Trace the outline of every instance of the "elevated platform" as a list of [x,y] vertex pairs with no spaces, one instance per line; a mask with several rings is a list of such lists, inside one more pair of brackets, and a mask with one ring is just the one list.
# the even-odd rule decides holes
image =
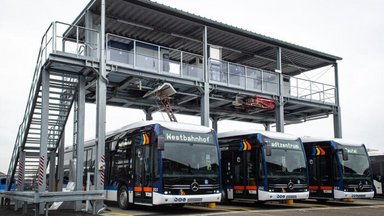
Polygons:
[[[266,124],[273,124],[276,120],[275,111],[255,109],[246,110],[238,109],[233,104],[238,97],[246,98],[258,96],[266,98],[278,98],[279,76],[283,76],[285,80],[283,94],[285,104],[284,111],[286,124],[298,123],[327,116],[333,113],[335,105],[335,86],[280,74],[275,72],[233,63],[209,59],[210,115],[221,120],[227,119]],[[149,91],[155,88],[162,83],[169,81],[178,93],[173,97],[173,107],[176,113],[190,115],[200,115],[200,102],[202,93],[203,79],[202,64],[190,63],[192,58],[203,59],[201,56],[152,44],[146,43],[155,54],[151,55],[143,55],[134,51],[138,49],[136,44],[145,42],[124,38],[127,47],[130,43],[132,48],[128,50],[117,49],[113,47],[107,46],[107,60],[106,65],[108,82],[107,89],[107,105],[139,109],[152,113],[161,110],[159,104],[154,100],[149,100],[142,97]],[[96,86],[97,74],[89,71],[93,70],[98,71],[100,67],[96,57],[75,56],[71,53],[60,51],[48,55],[47,62],[47,69],[64,71],[70,73],[77,72],[85,76],[87,81],[86,90],[86,101],[93,104],[96,99]],[[164,50],[176,52],[171,60],[162,58],[161,52],[165,52]],[[116,36],[108,35],[107,43],[113,41]],[[218,71],[215,67],[220,67]]]

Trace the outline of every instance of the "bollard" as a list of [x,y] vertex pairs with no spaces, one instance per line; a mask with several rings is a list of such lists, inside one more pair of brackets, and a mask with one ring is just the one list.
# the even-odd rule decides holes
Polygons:
[[294,202],[293,199],[289,199],[286,201],[287,205],[293,205]]
[[216,203],[208,203],[208,208],[216,208]]

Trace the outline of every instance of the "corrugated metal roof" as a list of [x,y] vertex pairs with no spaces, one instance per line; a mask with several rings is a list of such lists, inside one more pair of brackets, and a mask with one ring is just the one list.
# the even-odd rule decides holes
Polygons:
[[[115,0],[111,1],[106,1],[106,32],[149,42],[202,55],[202,30],[204,26],[208,26],[208,44],[217,45],[223,48],[223,60],[237,63],[273,71],[276,67],[276,47],[282,47],[282,55],[283,73],[294,75],[309,70],[332,64],[342,58],[336,56],[311,49],[256,33],[209,19],[161,4],[147,0]],[[89,4],[73,23],[76,25],[85,26],[85,10],[90,9],[94,14],[94,24],[100,24],[100,0],[90,1]]]

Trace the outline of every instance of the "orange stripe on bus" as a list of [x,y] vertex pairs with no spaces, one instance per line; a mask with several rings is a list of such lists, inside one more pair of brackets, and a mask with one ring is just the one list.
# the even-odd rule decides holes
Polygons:
[[320,189],[323,190],[332,190],[332,186],[320,186]]
[[246,186],[246,190],[257,190],[257,186]]
[[137,192],[141,192],[142,191],[142,187],[134,187],[134,191]]
[[152,192],[152,187],[144,187],[143,190],[145,192]]
[[236,190],[244,190],[244,188],[246,187],[242,186],[235,185],[234,188]]

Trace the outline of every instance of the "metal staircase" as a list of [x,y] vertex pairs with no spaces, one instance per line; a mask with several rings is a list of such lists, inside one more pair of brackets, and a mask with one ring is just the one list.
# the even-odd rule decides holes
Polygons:
[[[43,94],[42,77],[44,73],[49,73],[49,83],[48,116],[48,133],[47,152],[55,152],[58,147],[69,114],[72,106],[77,89],[78,81],[78,75],[58,72],[44,71],[42,49],[40,49],[39,55],[24,117],[22,123],[19,128],[9,167],[8,174],[7,189],[11,190],[14,181],[19,175],[18,184],[23,180],[27,185],[32,186],[27,188],[29,191],[35,189],[37,182],[37,176],[39,176],[39,164],[41,137],[42,132],[41,130],[42,120]],[[22,152],[25,157],[25,161],[19,159]],[[45,160],[47,164],[49,160]]]

